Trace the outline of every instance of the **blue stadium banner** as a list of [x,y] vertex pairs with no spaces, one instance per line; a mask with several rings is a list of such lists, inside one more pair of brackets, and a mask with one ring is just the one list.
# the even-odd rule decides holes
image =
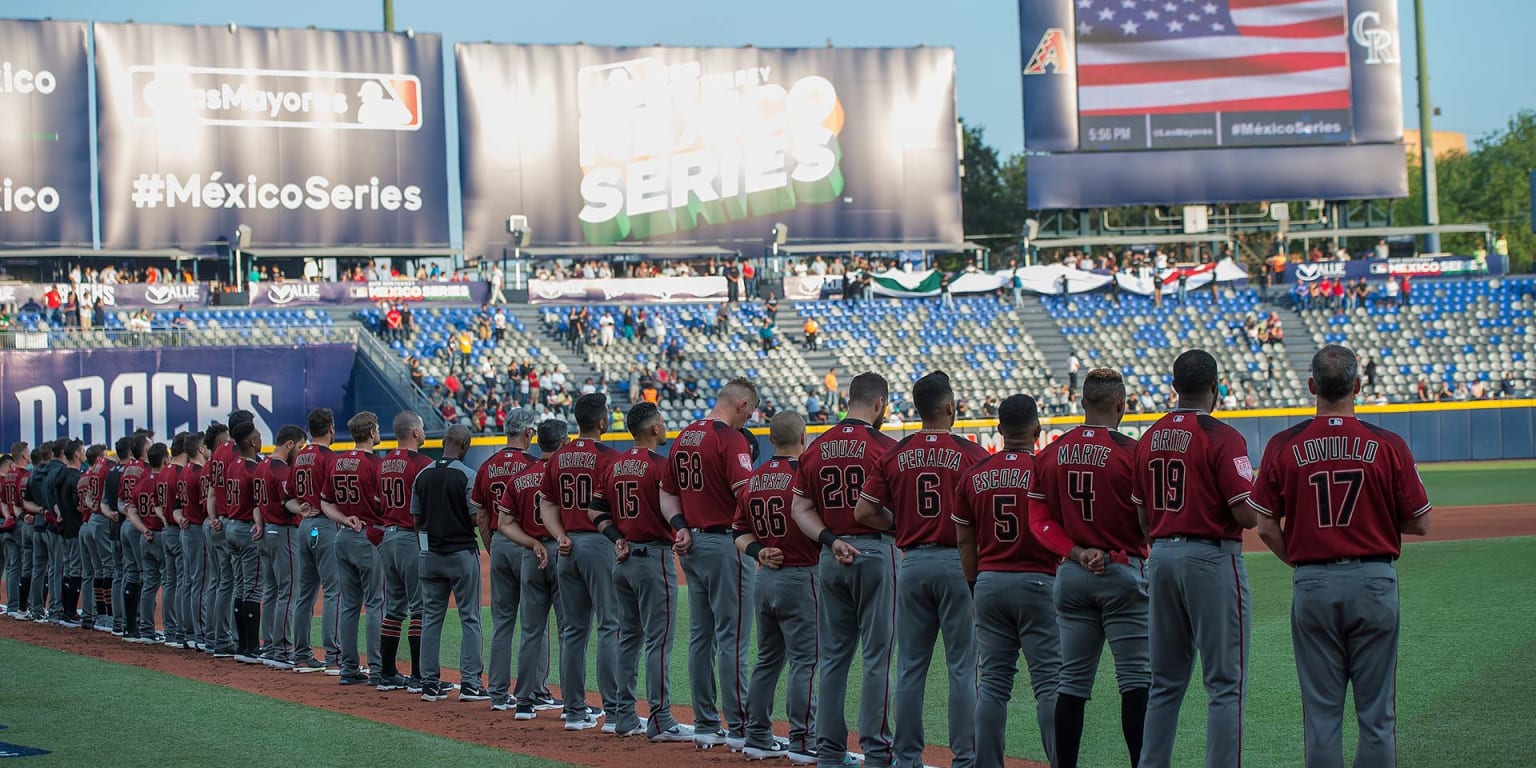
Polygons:
[[86,28],[83,22],[0,20],[0,247],[91,246],[93,242],[91,200],[88,71]]
[[456,46],[466,254],[499,256],[508,245],[507,217],[525,215],[533,244],[605,246],[624,243],[693,242],[766,244],[775,223],[784,223],[792,241],[862,241],[957,242],[962,238],[954,50],[946,48],[883,49],[631,48],[585,46],[463,44]]
[[356,352],[350,343],[296,347],[113,349],[0,352],[0,442],[25,441],[34,445],[66,435],[105,445],[140,428],[152,429],[162,441],[179,431],[199,429],[237,409],[252,410],[265,443],[269,444],[281,424],[304,424],[308,411],[316,407],[342,408]]
[[252,242],[265,246],[444,246],[449,240],[441,38],[437,35],[347,31],[95,24],[102,244],[107,248],[177,247],[206,250],[244,224],[252,227]]
[[1399,142],[1403,139],[1402,77],[1400,35],[1397,0],[1348,0],[1350,54],[1350,79],[1353,105],[1353,139],[1356,143]]
[[1078,150],[1078,83],[1075,62],[1076,45],[1073,0],[1019,0],[1021,55],[1026,148],[1031,151],[1069,152]]

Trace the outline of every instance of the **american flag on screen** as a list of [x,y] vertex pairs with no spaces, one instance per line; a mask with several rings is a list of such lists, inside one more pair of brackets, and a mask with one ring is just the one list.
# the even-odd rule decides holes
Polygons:
[[1076,0],[1079,107],[1081,115],[1165,114],[1350,108],[1347,24],[1345,0]]

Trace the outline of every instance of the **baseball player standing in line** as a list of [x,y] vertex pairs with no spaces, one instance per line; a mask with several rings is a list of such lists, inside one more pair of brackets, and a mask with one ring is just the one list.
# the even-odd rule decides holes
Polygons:
[[126,568],[125,563],[126,555],[122,532],[125,519],[120,510],[122,476],[131,458],[131,438],[122,436],[115,443],[116,463],[108,470],[105,479],[101,509],[108,519],[108,550],[105,556],[110,559],[112,579],[109,607],[112,621],[111,635],[118,637],[125,637],[125,608]]
[[949,432],[955,420],[955,397],[948,375],[936,370],[915,382],[911,396],[924,427],[889,450],[864,485],[854,517],[869,527],[893,532],[903,555],[896,581],[898,673],[894,691],[895,738],[893,764],[899,768],[923,768],[923,707],[927,676],[937,637],[942,629],[949,683],[948,707],[949,741],[955,768],[971,768],[975,762],[975,639],[971,593],[962,570],[953,516],[959,511],[958,486],[962,473],[990,456],[979,444]]
[[1060,558],[1038,542],[1028,526],[1027,493],[1034,464],[1033,451],[1041,433],[1036,400],[1018,393],[1003,400],[998,406],[999,432],[1003,439],[1002,450],[966,471],[959,483],[958,511],[953,515],[961,561],[967,579],[974,583],[977,647],[976,768],[1003,768],[1008,709],[1014,687],[1019,653],[1024,655],[1036,704],[1039,732],[1047,763],[1055,764],[1054,714],[1061,663],[1059,629],[1052,594]]
[[554,610],[557,627],[564,626],[563,613],[557,594],[557,542],[541,521],[539,493],[543,486],[548,458],[567,443],[568,426],[562,419],[547,419],[537,426],[537,440],[542,457],[511,478],[501,497],[495,501],[501,535],[528,548],[530,555],[523,558],[519,578],[521,586],[519,618],[522,628],[518,654],[515,699],[517,720],[534,720],[538,711],[563,709],[565,702],[550,695],[546,683],[549,670],[549,615]]
[[79,537],[85,508],[81,498],[81,482],[85,456],[85,446],[78,440],[67,440],[62,451],[63,468],[55,475],[50,493],[58,521],[61,567],[62,614],[56,623],[67,628],[77,628],[81,626],[77,603],[80,595],[81,557]]
[[888,723],[890,660],[894,638],[896,556],[893,540],[855,520],[854,514],[865,479],[896,441],[879,432],[887,407],[890,386],[881,375],[865,372],[850,381],[846,418],[819,436],[801,456],[794,486],[793,520],[804,534],[824,546],[818,567],[818,650],[820,677],[817,688],[817,763],[824,768],[841,768],[857,760],[847,752],[848,732],[845,713],[849,671],[856,651],[862,646],[862,675],[857,733],[867,767],[886,768],[891,765],[892,737]]
[[170,452],[164,465],[156,474],[154,480],[154,513],[163,523],[156,537],[160,542],[161,556],[159,564],[161,585],[163,596],[161,607],[166,647],[185,648],[185,618],[179,611],[183,586],[181,564],[183,543],[180,528],[175,521],[175,516],[179,511],[179,498],[176,492],[180,474],[186,462],[186,443],[190,433],[179,433],[173,436]]
[[6,516],[5,540],[6,554],[5,558],[7,610],[10,617],[19,619],[27,615],[30,595],[30,526],[25,523],[25,514],[21,499],[21,490],[30,474],[31,459],[29,445],[24,442],[17,442],[10,448],[13,467],[8,474],[0,477],[0,507]]
[[[623,736],[644,734],[657,743],[692,741],[693,728],[677,723],[671,713],[669,674],[677,591],[673,546],[675,533],[662,514],[659,491],[667,460],[655,451],[665,442],[666,425],[656,405],[643,402],[631,407],[625,422],[635,444],[612,461],[594,491],[591,506],[594,524],[614,543],[616,562],[614,569],[615,612],[619,626],[617,707],[610,720],[616,733]],[[639,718],[636,709],[638,675],[642,645],[644,649],[649,718]]]
[[384,539],[380,547],[384,594],[384,617],[381,624],[381,678],[379,690],[390,691],[408,687],[411,682],[398,672],[397,659],[402,630],[406,629],[412,676],[420,675],[421,638],[423,611],[419,566],[421,549],[411,510],[412,488],[419,472],[432,463],[432,459],[418,452],[425,438],[423,419],[413,411],[402,411],[394,417],[392,425],[397,447],[386,454],[380,465],[380,491],[385,529]]
[[[337,636],[337,604],[339,591],[334,542],[339,526],[322,512],[321,491],[330,485],[334,455],[330,448],[335,435],[333,412],[327,408],[316,408],[306,418],[311,441],[299,451],[293,462],[293,493],[300,506],[301,519],[296,535],[296,582],[291,623],[294,629],[293,663],[295,672],[306,673],[323,671],[328,675],[339,676],[341,652]],[[322,600],[321,631],[325,657],[324,663],[315,657],[310,640],[316,597]]]
[[1255,526],[1255,514],[1246,502],[1251,489],[1252,471],[1244,438],[1238,431],[1209,415],[1219,402],[1217,361],[1203,349],[1180,353],[1173,366],[1173,386],[1178,395],[1178,406],[1149,428],[1137,445],[1132,499],[1141,515],[1142,527],[1153,543],[1149,567],[1149,641],[1151,679],[1140,768],[1170,768],[1180,709],[1198,650],[1208,702],[1206,738],[1206,768],[1239,767],[1251,624],[1250,595],[1242,551],[1242,530]]
[[479,548],[476,541],[478,524],[469,500],[474,474],[461,460],[470,446],[470,431],[461,425],[453,425],[443,439],[443,457],[427,466],[416,476],[410,504],[416,528],[420,533],[420,576],[425,622],[422,637],[422,701],[444,700],[451,689],[444,687],[440,679],[440,643],[450,593],[458,609],[461,633],[459,701],[487,701],[490,697],[482,687],[482,635],[480,625],[481,587]]
[[[141,503],[149,498],[147,492],[140,491],[140,486],[148,486],[150,482],[150,468],[145,462],[145,454],[149,447],[147,437],[137,433],[129,438],[129,459],[125,464],[119,487],[119,509],[122,513],[125,525],[120,534],[120,543],[124,573],[123,606],[124,619],[123,628],[125,642],[143,644],[150,642],[143,637],[143,620],[140,615],[142,583],[147,577],[142,568],[145,533],[153,522],[143,519],[150,514],[148,508],[140,513]],[[149,634],[153,635],[153,620],[151,616]]]
[[58,456],[57,441],[41,445],[35,467],[24,487],[23,506],[32,516],[33,535],[31,596],[29,602],[34,622],[45,623],[57,617],[60,612],[60,597],[56,583],[59,544],[49,491],[54,474],[63,468]]
[[[379,459],[372,451],[378,440],[378,418],[373,412],[363,411],[350,418],[347,424],[355,448],[333,455],[330,483],[321,488],[323,513],[339,526],[334,546],[339,585],[338,615],[341,671],[339,685],[368,685],[375,688],[381,683],[382,661],[380,647],[383,602],[382,585],[383,570],[379,561],[378,546],[383,540],[382,500],[379,495]],[[360,615],[366,607],[367,617],[365,638],[368,668],[359,663],[358,636]]]
[[[525,408],[516,408],[507,413],[504,422],[506,445],[481,464],[476,473],[471,494],[471,504],[480,522],[482,538],[489,553],[492,631],[487,678],[492,710],[501,711],[514,708],[515,703],[511,694],[512,666],[512,646],[518,618],[521,591],[522,562],[529,552],[525,543],[518,543],[501,533],[501,526],[495,520],[495,504],[507,491],[513,478],[539,460],[527,450],[536,431],[534,412]],[[486,534],[486,525],[494,527],[494,533]]]
[[274,450],[259,465],[253,482],[260,522],[264,530],[260,545],[260,570],[265,598],[262,614],[267,647],[260,659],[264,665],[277,670],[292,669],[291,625],[293,585],[295,573],[293,551],[295,534],[300,515],[298,502],[293,500],[291,459],[305,440],[304,429],[295,425],[285,425],[279,429],[274,439]]
[[1150,674],[1147,635],[1148,591],[1145,574],[1147,544],[1131,499],[1136,441],[1116,430],[1125,412],[1125,390],[1121,374],[1105,367],[1088,372],[1082,387],[1084,424],[1067,432],[1036,458],[1028,495],[1030,526],[1041,543],[1067,561],[1058,569],[1054,595],[1061,635],[1062,664],[1055,718],[1057,768],[1077,768],[1086,703],[1090,699],[1105,639],[1110,643],[1121,700],[1122,731],[1133,768],[1140,759]]
[[[738,377],[722,387],[707,418],[688,424],[673,442],[661,486],[661,508],[676,532],[674,550],[680,557],[689,589],[690,624],[689,667],[695,716],[694,745],[705,748],[728,744],[735,752],[745,748],[747,661],[751,634],[753,589],[756,567],[737,550],[731,530],[738,492],[753,470],[750,446],[739,431],[760,402],[754,383]],[[719,666],[718,707],[715,668]]]
[[1342,720],[1347,688],[1352,685],[1359,733],[1354,766],[1358,768],[1386,768],[1396,765],[1395,697],[1400,605],[1394,561],[1401,553],[1401,535],[1427,536],[1431,506],[1408,445],[1395,433],[1357,420],[1353,403],[1361,388],[1357,355],[1347,348],[1327,345],[1312,358],[1309,388],[1316,397],[1316,417],[1277,434],[1267,445],[1249,503],[1260,514],[1258,532],[1277,557],[1295,568],[1292,616],[1293,645],[1303,704],[1305,761],[1308,768],[1343,768]]
[[89,593],[82,591],[82,605],[81,620],[84,627],[100,631],[110,631],[111,626],[108,620],[111,591],[111,576],[109,522],[102,509],[107,475],[116,464],[114,455],[103,446],[93,446],[87,454],[88,460],[96,454],[82,482],[88,489],[80,538],[83,562],[82,575],[91,585]]
[[206,589],[207,542],[205,529],[206,511],[202,480],[203,468],[209,454],[207,433],[195,432],[188,435],[184,446],[187,450],[188,463],[178,477],[176,493],[178,502],[173,522],[182,532],[182,557],[181,572],[183,588],[179,612],[184,618],[183,625],[187,647],[205,652],[209,648],[206,617],[203,606]]
[[[583,730],[596,727],[599,717],[612,714],[617,700],[617,659],[618,627],[613,608],[613,547],[598,533],[589,513],[592,495],[601,475],[618,452],[598,441],[607,422],[606,397],[597,394],[581,396],[573,408],[580,436],[550,456],[539,498],[541,519],[558,543],[558,592],[564,612],[560,624],[561,644],[560,675],[566,730]],[[597,711],[586,704],[586,657],[594,614],[598,627],[597,686],[604,707]]]
[[260,570],[260,547],[266,531],[257,506],[255,482],[262,439],[252,419],[233,425],[230,432],[238,460],[225,468],[223,492],[229,504],[229,513],[224,525],[233,574],[234,618],[237,646],[234,658],[239,663],[262,664],[261,607],[267,591]]
[[16,466],[15,461],[10,454],[0,455],[0,570],[6,582],[5,602],[0,611],[14,619],[18,604],[17,589],[19,585],[15,569],[19,564],[20,541],[17,535],[19,521],[12,510],[11,491]]
[[[235,573],[230,557],[229,536],[224,535],[224,522],[229,516],[229,496],[224,491],[224,476],[236,469],[235,442],[229,436],[230,426],[214,423],[207,430],[214,438],[214,453],[210,455],[203,473],[203,503],[207,510],[207,542],[212,570],[203,600],[204,611],[207,615],[209,643],[214,649],[214,659],[227,659],[235,655]],[[239,410],[228,415],[230,425],[256,418],[247,410]]]
[[[757,574],[755,609],[758,635],[758,655],[748,690],[745,756],[753,760],[790,756],[791,762],[801,765],[815,764],[815,702],[813,686],[816,673],[818,636],[816,571],[821,546],[792,523],[793,485],[800,455],[805,449],[805,423],[799,414],[787,411],[774,415],[768,429],[774,455],[751,475],[741,494],[733,524],[738,548],[762,567]],[[785,703],[789,728],[787,745],[777,740],[772,729],[772,707],[779,676],[787,661],[790,667]]]

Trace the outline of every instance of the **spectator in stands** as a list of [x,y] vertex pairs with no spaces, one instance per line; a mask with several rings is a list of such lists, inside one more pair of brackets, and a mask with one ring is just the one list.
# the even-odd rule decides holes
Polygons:
[[635,317],[635,329],[638,339],[642,342],[646,341],[650,330],[647,312],[643,307]]
[[494,365],[489,356],[484,356],[481,361],[479,371],[486,391],[491,392],[496,388],[497,382],[497,373]]
[[1467,402],[1470,398],[1470,390],[1466,382],[1461,382],[1454,387],[1451,398],[1458,402]]
[[998,406],[998,398],[994,395],[988,395],[984,400],[982,406],[982,415],[989,418],[997,416]]
[[775,345],[775,330],[772,321],[765,318],[762,323],[759,329],[759,336],[761,348],[763,352],[771,351]]
[[641,393],[640,397],[641,401],[655,405],[659,403],[660,396],[655,382],[647,378],[642,384]]
[[1239,407],[1239,402],[1234,392],[1230,390],[1220,397],[1220,407],[1224,410],[1235,410]]
[[402,332],[403,316],[399,309],[386,304],[385,320],[383,337],[387,340],[394,340],[402,338]]
[[1397,307],[1399,303],[1400,285],[1395,279],[1388,277],[1384,287],[1384,296],[1386,305],[1390,307]]
[[823,378],[823,393],[826,398],[826,404],[829,409],[834,410],[838,407],[840,388],[837,374],[836,367],[830,367]]
[[1362,277],[1358,279],[1353,288],[1353,297],[1352,308],[1363,308],[1367,306],[1367,302],[1369,298],[1370,289],[1366,279]]
[[1435,391],[1429,385],[1427,378],[1421,377],[1416,387],[1416,394],[1421,402],[1433,402],[1437,399]]
[[1147,413],[1151,413],[1156,411],[1157,405],[1150,390],[1143,390],[1138,400],[1142,412]]
[[452,400],[458,400],[463,390],[463,386],[460,379],[454,371],[450,371],[443,381],[443,385]]
[[1074,352],[1069,352],[1069,357],[1067,363],[1068,382],[1067,391],[1069,394],[1077,391],[1078,377],[1081,367],[1081,362]]
[[457,346],[460,356],[459,362],[461,367],[466,370],[469,370],[474,349],[474,337],[468,328],[462,328],[456,338]]
[[616,339],[616,325],[611,312],[604,311],[599,319],[599,342],[601,346],[605,348],[613,346]]
[[948,273],[943,273],[940,278],[940,288],[939,286],[941,305],[948,309],[953,309],[955,305],[951,289],[951,282]]
[[50,285],[43,298],[47,310],[49,322],[58,325],[63,325],[63,320],[61,308],[65,300],[56,286]]
[[1439,382],[1439,387],[1436,393],[1435,401],[1441,401],[1448,400],[1454,397],[1454,393],[1451,387],[1449,380],[1443,379]]
[[814,316],[808,316],[803,326],[804,338],[804,345],[807,350],[814,350],[818,349],[818,335],[820,327]]
[[1181,306],[1187,305],[1188,271],[1180,269],[1178,277],[1177,297]]
[[733,304],[739,301],[740,297],[740,288],[739,283],[741,276],[740,268],[737,262],[732,262],[727,269],[726,277],[728,282],[728,295],[727,302]]
[[92,306],[91,322],[94,327],[105,328],[107,321],[107,314],[102,300],[98,297]]
[[651,330],[656,340],[658,348],[662,347],[666,340],[668,327],[666,322],[661,313],[658,312],[653,315],[651,320],[652,326]]
[[1023,304],[1022,295],[1022,280],[1018,272],[1018,265],[1016,260],[1010,260],[1011,275],[1009,281],[1009,286],[1013,300],[1013,306],[1016,308],[1022,308]]
[[1469,387],[1469,393],[1470,399],[1479,400],[1483,400],[1488,398],[1488,393],[1487,388],[1481,377],[1473,380]]
[[1259,407],[1259,401],[1256,392],[1251,389],[1244,394],[1243,407],[1247,409],[1253,409]]
[[776,292],[770,291],[769,295],[765,303],[765,309],[768,315],[774,315],[777,311],[779,305],[779,301],[776,295]]
[[1275,313],[1270,312],[1266,323],[1265,338],[1266,342],[1271,345],[1283,345],[1284,341],[1284,330],[1281,321]]
[[1518,392],[1518,385],[1513,373],[1507,370],[1501,379],[1500,384],[1499,396],[1503,398],[1512,398],[1517,396]]
[[805,403],[805,407],[808,421],[820,424],[828,422],[828,415],[821,401],[814,391],[808,395]]
[[1405,274],[1401,279],[1401,302],[1404,307],[1412,307],[1412,286],[1410,282],[1410,276]]

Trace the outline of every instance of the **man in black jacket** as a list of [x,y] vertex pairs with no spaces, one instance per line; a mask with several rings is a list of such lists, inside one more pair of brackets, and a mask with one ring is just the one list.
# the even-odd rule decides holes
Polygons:
[[31,595],[29,601],[33,620],[39,624],[62,618],[59,589],[57,564],[59,549],[56,514],[50,494],[52,477],[63,468],[58,456],[58,440],[41,446],[35,459],[35,468],[24,490],[23,507],[32,516],[33,534]]
[[120,509],[120,492],[122,476],[131,455],[132,438],[123,436],[117,440],[114,447],[117,460],[106,474],[102,492],[101,511],[108,521],[106,546],[103,552],[103,567],[98,569],[98,574],[105,573],[110,576],[110,598],[107,604],[111,620],[111,635],[121,637],[125,635],[123,610],[126,569],[123,561],[125,553],[121,544],[121,530],[123,519]]
[[480,613],[481,588],[476,514],[469,500],[475,473],[461,461],[471,443],[468,429],[457,424],[449,429],[443,440],[443,457],[424,469],[416,477],[411,498],[411,512],[421,539],[423,553],[419,568],[425,622],[422,637],[422,701],[444,700],[450,690],[440,682],[440,648],[442,632],[450,591],[458,607],[461,626],[461,674],[460,701],[484,701],[490,698],[481,685],[482,671]]
[[52,589],[57,589],[62,600],[61,615],[54,619],[55,623],[68,628],[79,628],[78,600],[80,595],[81,561],[80,531],[83,521],[79,501],[81,470],[85,456],[85,446],[77,439],[65,442],[59,455],[63,466],[56,470],[50,479],[49,495],[53,509],[59,520],[57,538],[58,550],[54,557]]

